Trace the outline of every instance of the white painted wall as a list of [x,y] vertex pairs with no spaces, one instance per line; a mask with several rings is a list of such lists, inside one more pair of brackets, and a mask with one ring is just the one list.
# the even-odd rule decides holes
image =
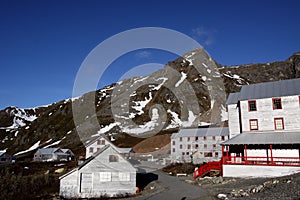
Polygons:
[[240,130],[239,117],[239,109],[237,105],[238,104],[230,104],[232,105],[228,105],[228,118],[229,134],[230,138],[232,138],[237,135],[240,134]]
[[[289,149],[273,149],[272,152],[273,157],[285,157],[290,158],[294,157],[298,158],[299,156],[299,150],[297,149],[287,150]],[[247,152],[247,156],[262,156],[266,157],[267,155],[267,151],[265,150],[258,150],[248,149]],[[269,158],[271,155],[271,153],[269,149],[268,152]]]
[[251,177],[255,178],[256,177],[276,177],[288,175],[300,172],[300,167],[296,167],[278,166],[263,166],[243,165],[223,165],[223,177]]
[[[295,96],[287,96],[281,98],[282,104],[282,109],[273,110],[272,98],[258,99],[256,102],[257,111],[248,111],[248,100],[240,102],[241,109],[242,123],[242,132],[249,132],[250,130],[249,119],[258,119],[259,132],[264,131],[275,131],[274,118],[284,118],[284,131],[289,131],[300,130],[300,113],[299,96],[297,95]],[[235,123],[237,122],[232,122]]]

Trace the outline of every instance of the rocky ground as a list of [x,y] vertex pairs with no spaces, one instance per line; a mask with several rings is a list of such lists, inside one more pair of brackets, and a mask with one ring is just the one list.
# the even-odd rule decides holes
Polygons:
[[[176,178],[188,184],[199,186],[199,190],[204,190],[203,196],[195,199],[227,199],[229,200],[234,199],[253,200],[251,199],[260,200],[299,200],[300,198],[300,173],[292,175],[283,177],[271,178],[236,178],[210,177],[200,178],[194,181],[192,176],[182,177],[178,177]],[[149,194],[162,193],[165,188],[160,181],[154,181],[147,185],[144,189],[138,199],[148,199]]]
[[195,180],[197,181],[185,180],[190,183],[200,185],[198,186],[207,189],[212,197],[216,197],[216,199],[258,199],[265,200],[286,199],[296,200],[300,199],[300,190],[299,192],[300,184],[300,173],[292,175],[283,177],[271,178],[236,178],[208,177]]

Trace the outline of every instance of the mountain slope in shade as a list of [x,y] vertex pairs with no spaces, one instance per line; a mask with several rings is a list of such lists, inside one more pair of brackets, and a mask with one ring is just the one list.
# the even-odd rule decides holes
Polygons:
[[[213,124],[222,125],[226,119],[225,101],[227,93],[239,91],[242,85],[263,82],[296,78],[300,78],[300,54],[296,53],[288,59],[284,61],[262,64],[252,64],[237,66],[222,66],[214,61],[203,49],[196,49],[170,62],[162,69],[146,77],[136,77],[113,84],[93,92],[88,93],[79,98],[63,100],[50,105],[31,109],[22,109],[14,107],[8,107],[0,112],[0,150],[5,150],[11,154],[23,153],[16,155],[20,158],[31,156],[34,151],[25,151],[39,147],[53,147],[58,146],[72,149],[78,155],[84,155],[84,144],[96,137],[100,133],[105,133],[116,145],[126,147],[133,146],[141,142],[146,138],[155,134],[168,134],[177,131],[178,127],[184,126],[188,127]],[[76,126],[73,120],[72,103],[82,108]],[[84,103],[93,98],[96,108],[96,112],[90,112],[91,108]],[[94,125],[95,121],[100,123],[100,128]],[[79,129],[80,137],[76,134]]]

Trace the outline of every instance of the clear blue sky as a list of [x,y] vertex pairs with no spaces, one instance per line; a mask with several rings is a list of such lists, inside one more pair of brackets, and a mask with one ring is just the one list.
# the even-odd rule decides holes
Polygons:
[[[33,107],[54,102],[71,97],[73,84],[77,71],[87,54],[102,41],[115,34],[133,28],[154,26],[174,29],[197,39],[216,61],[224,65],[232,65],[283,60],[289,57],[293,52],[300,51],[300,21],[299,2],[295,0],[277,1],[229,1],[158,1],[154,0],[148,1],[114,1],[90,0],[86,1],[62,0],[19,0],[0,0],[0,64],[1,68],[0,91],[0,109],[11,105],[21,107]],[[175,58],[172,54],[147,51],[149,54],[134,53],[121,61],[117,61],[105,75],[100,85],[108,84],[117,80],[129,69],[134,65],[151,62],[165,63]]]

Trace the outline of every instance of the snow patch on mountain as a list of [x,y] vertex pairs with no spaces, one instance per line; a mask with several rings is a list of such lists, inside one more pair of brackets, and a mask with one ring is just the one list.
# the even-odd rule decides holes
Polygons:
[[133,106],[131,107],[137,111],[139,112],[136,114],[140,115],[144,113],[143,109],[152,99],[152,94],[150,91],[149,96],[149,98],[145,98],[145,100],[143,101],[139,101],[133,102],[137,105]]
[[23,154],[36,149],[39,147],[40,141],[37,142],[32,146],[28,149],[23,151],[18,152],[14,154],[15,156],[18,155]]
[[181,77],[179,81],[175,84],[175,87],[177,87],[187,78],[187,74],[183,72],[181,72]]

